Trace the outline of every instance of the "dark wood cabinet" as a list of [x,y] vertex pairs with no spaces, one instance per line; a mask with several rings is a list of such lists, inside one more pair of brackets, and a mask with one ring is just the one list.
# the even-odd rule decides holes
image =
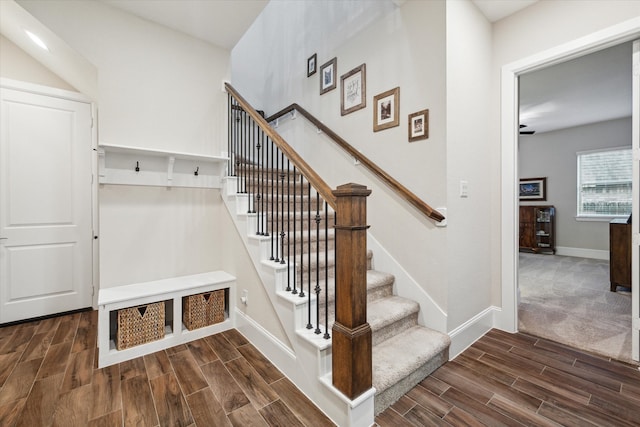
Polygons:
[[519,213],[519,246],[521,251],[540,253],[555,253],[555,206],[520,206]]
[[626,219],[615,219],[610,222],[610,291],[616,291],[618,285],[631,288],[631,224],[628,224]]

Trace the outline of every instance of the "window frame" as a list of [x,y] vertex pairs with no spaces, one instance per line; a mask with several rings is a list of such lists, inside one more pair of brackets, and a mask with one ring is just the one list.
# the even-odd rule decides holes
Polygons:
[[[629,214],[608,214],[604,215],[592,214],[580,214],[581,202],[581,156],[590,154],[607,152],[624,151],[628,151],[632,154],[632,146],[620,146],[618,147],[613,147],[582,151],[576,152],[576,215],[575,217],[577,221],[609,221],[616,218],[627,218]],[[632,175],[629,180],[632,184]],[[631,191],[633,192],[633,186]]]

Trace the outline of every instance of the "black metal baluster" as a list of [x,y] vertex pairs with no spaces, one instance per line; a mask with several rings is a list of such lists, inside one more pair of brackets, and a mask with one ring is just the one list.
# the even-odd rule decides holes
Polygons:
[[230,161],[232,166],[231,171],[231,176],[236,176],[236,167],[235,163],[236,157],[236,137],[235,132],[236,134],[235,107],[235,98],[232,97],[231,116],[230,120],[231,124],[231,142]]
[[227,151],[227,155],[229,159],[227,162],[227,176],[233,176],[232,167],[232,151],[231,147],[232,141],[232,132],[231,134],[233,116],[232,118],[232,98],[230,93],[228,91],[227,102],[228,112],[227,116],[228,126]]
[[307,329],[312,329],[311,318],[311,296],[312,292],[311,285],[312,266],[311,261],[312,261],[311,242],[312,237],[311,236],[312,227],[311,220],[311,185],[308,181],[307,188],[307,201],[306,199],[307,207],[307,228],[306,232],[307,260],[307,294],[308,300],[307,304],[308,312],[307,314],[308,318],[308,322],[306,326]]
[[290,201],[291,203],[290,170],[290,161],[287,157],[287,286],[286,291],[291,291],[291,246],[292,242],[295,246],[295,235],[292,240],[291,229],[291,208]]
[[325,333],[323,337],[327,339],[331,338],[328,332],[328,298],[329,276],[329,267],[328,256],[329,252],[328,229],[328,205],[326,201],[324,203],[325,227],[325,304]]
[[237,160],[238,168],[238,176],[240,187],[239,193],[244,193],[244,186],[243,177],[244,167],[243,163],[244,141],[244,134],[243,130],[244,122],[244,112],[241,108],[239,111],[238,139],[239,143],[239,151]]
[[300,227],[300,233],[301,237],[300,242],[301,242],[300,259],[300,280],[299,284],[300,289],[299,296],[304,297],[305,296],[304,289],[304,249],[304,194],[303,196],[304,188],[304,177],[301,178],[300,195],[300,209],[301,214]]
[[279,263],[280,259],[279,257],[280,253],[280,243],[278,240],[280,236],[280,219],[279,215],[280,211],[280,207],[278,202],[280,198],[279,173],[280,151],[276,146],[277,150],[275,154],[275,169],[272,174],[273,181],[274,181],[273,185],[275,186],[275,198],[273,201],[276,209],[275,212],[275,238],[276,242],[275,253],[275,257],[274,261]]
[[255,213],[255,153],[256,149],[255,145],[256,141],[255,135],[256,129],[256,125],[252,118],[250,118],[250,144],[251,150],[249,155],[250,157],[249,166],[249,213]]
[[294,237],[293,244],[293,263],[294,267],[293,278],[293,287],[292,294],[297,294],[297,265],[296,261],[297,243],[296,225],[297,221],[296,217],[297,213],[297,202],[296,204],[297,193],[296,188],[297,190],[296,182],[297,180],[296,175],[297,169],[294,165],[293,170],[294,181],[293,194],[293,213],[294,217],[293,220],[293,233]]
[[264,180],[265,166],[265,153],[266,149],[264,137],[265,135],[261,129],[260,134],[260,139],[262,143],[263,150],[262,151],[262,156],[260,162],[260,208],[261,216],[260,214],[261,230],[260,235],[266,235],[265,224],[265,219],[266,217],[264,205],[265,201],[264,192],[265,184]]
[[315,218],[316,226],[316,282],[315,290],[316,296],[316,325],[315,334],[320,334],[321,332],[319,327],[320,321],[319,317],[320,315],[319,311],[320,303],[320,294],[321,290],[320,283],[320,267],[319,263],[320,255],[320,223],[321,219],[319,211],[320,205],[320,195],[316,190],[316,214]]
[[[285,190],[284,185],[285,172],[284,165],[284,154],[285,153],[281,152],[281,165],[282,169],[280,173],[281,193],[281,216],[280,239],[281,243],[280,258],[280,263],[285,264],[284,256],[284,252],[286,235],[284,230],[285,214],[284,216],[285,209],[284,198],[284,194]],[[288,210],[288,204],[287,207]]]
[[240,155],[239,157],[240,145],[239,129],[240,123],[240,108],[236,101],[234,112],[234,162],[235,166],[234,171],[234,175],[236,178],[236,193],[240,193],[241,187],[239,168],[240,162]]
[[271,196],[270,200],[271,206],[270,212],[271,234],[271,253],[270,260],[275,260],[274,253],[274,226],[273,222],[274,216],[274,191],[273,178],[274,156],[275,156],[274,149],[274,143],[272,139],[270,145],[271,147],[271,160],[269,174],[269,180],[268,180],[271,191]]
[[[256,234],[261,236],[261,218],[262,214],[261,209],[261,201],[262,197],[261,188],[261,173],[262,169],[261,162],[261,152],[262,144],[261,144],[263,132],[262,129],[258,128],[257,142],[256,149],[257,147],[257,152],[255,164],[255,193],[254,212],[256,212]],[[257,209],[255,208],[257,203]]]
[[[243,110],[242,113],[242,192],[247,195],[247,174],[249,170],[247,168],[247,163],[249,155],[249,130],[247,127],[247,123],[248,119],[247,112]],[[248,208],[249,202],[247,199],[247,213],[249,210]]]
[[307,260],[308,264],[307,275],[307,283],[308,301],[307,305],[308,309],[308,318],[307,329],[312,329],[311,318],[311,228],[312,230],[311,221],[311,185],[308,181],[307,204],[307,244]]

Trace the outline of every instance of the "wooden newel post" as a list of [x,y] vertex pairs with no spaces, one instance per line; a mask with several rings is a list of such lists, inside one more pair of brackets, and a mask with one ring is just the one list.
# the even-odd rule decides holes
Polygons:
[[335,323],[332,329],[333,334],[332,355],[333,385],[352,400],[372,387],[372,332],[366,318],[367,312],[367,287],[366,283],[367,255],[366,235],[368,227],[366,223],[366,199],[372,192],[364,186],[352,183],[339,186],[333,193],[337,202],[335,231],[336,251],[336,314]]

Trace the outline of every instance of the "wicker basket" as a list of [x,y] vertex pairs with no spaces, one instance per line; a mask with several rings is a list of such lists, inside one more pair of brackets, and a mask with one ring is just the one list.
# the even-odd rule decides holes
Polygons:
[[118,350],[124,349],[164,338],[165,334],[165,306],[164,302],[157,302],[118,310],[117,342],[116,345]]
[[183,297],[183,322],[188,330],[200,328],[225,321],[225,289]]

